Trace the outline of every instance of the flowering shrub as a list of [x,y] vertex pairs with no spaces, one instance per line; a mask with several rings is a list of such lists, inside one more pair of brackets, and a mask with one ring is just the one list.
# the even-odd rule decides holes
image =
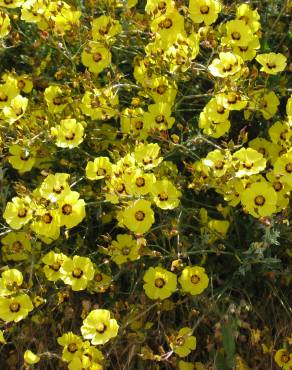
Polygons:
[[0,369],[67,369],[71,370],[134,369],[224,370],[233,369],[292,369],[291,336],[291,252],[292,128],[292,99],[289,87],[288,15],[292,5],[289,1],[167,0],[87,0],[83,1],[3,0],[0,4],[0,158],[1,256],[0,285]]

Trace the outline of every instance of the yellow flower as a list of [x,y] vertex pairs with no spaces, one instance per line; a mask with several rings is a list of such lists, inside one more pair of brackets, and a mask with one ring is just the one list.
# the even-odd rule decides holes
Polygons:
[[134,155],[136,162],[142,167],[147,170],[147,169],[151,169],[157,166],[161,163],[163,159],[162,157],[158,157],[160,152],[160,147],[157,143],[153,143],[147,144],[142,143],[138,145],[136,145]]
[[279,211],[283,209],[288,207],[289,203],[289,197],[291,189],[291,186],[284,182],[282,177],[280,175],[276,175],[273,171],[266,173],[266,177],[269,182],[270,182],[277,194],[277,211]]
[[224,197],[224,200],[228,202],[229,205],[234,207],[240,203],[240,197],[243,192],[245,188],[240,178],[233,178],[232,179],[222,186],[220,193],[222,193]]
[[238,177],[249,176],[259,173],[265,169],[266,165],[266,160],[262,154],[251,148],[242,148],[233,154],[233,158],[235,165],[236,171],[235,175]]
[[63,110],[68,104],[71,100],[62,89],[58,86],[49,86],[49,87],[45,89],[44,95],[46,102],[47,103],[49,112],[54,113],[59,113],[63,111]]
[[183,291],[191,294],[192,295],[196,295],[200,294],[208,287],[209,281],[209,280],[204,268],[199,266],[194,266],[192,267],[188,266],[182,271],[181,275],[178,279]]
[[[157,103],[164,102],[173,105],[177,92],[177,87],[175,83],[176,82],[171,81],[162,75],[161,77],[157,77],[153,79],[151,85],[151,89],[149,92],[149,94],[156,104]],[[145,79],[145,76],[142,77]]]
[[90,180],[97,180],[105,178],[110,178],[112,174],[113,169],[112,164],[110,161],[108,157],[99,157],[94,160],[95,161],[90,161],[88,162],[85,170],[86,172],[86,177]]
[[21,321],[23,319],[28,316],[29,312],[33,310],[33,306],[30,297],[26,294],[21,294],[15,297],[7,298],[0,297],[0,318],[7,323],[12,321],[17,322]]
[[184,27],[184,17],[175,9],[170,9],[169,11],[153,19],[150,25],[152,32],[156,33],[162,42],[162,48],[165,49],[175,41],[180,34],[185,34]]
[[49,251],[41,260],[45,265],[44,264],[43,270],[46,276],[46,278],[50,281],[55,281],[61,278],[61,272],[60,270],[64,262],[68,257],[62,253],[56,253],[52,251]]
[[141,199],[140,200],[129,202],[128,206],[123,210],[118,212],[117,218],[120,226],[126,226],[127,228],[135,233],[143,234],[149,230],[154,222],[155,219],[153,210],[151,208],[151,202]]
[[81,13],[80,11],[75,11],[71,10],[69,6],[67,7],[63,5],[61,9],[59,10],[57,14],[53,12],[50,16],[50,21],[54,21],[54,32],[58,34],[63,35],[68,31],[74,30],[76,33],[76,29],[79,27],[80,23],[80,19]]
[[109,251],[112,260],[119,265],[120,265],[129,261],[134,261],[140,258],[139,252],[140,246],[137,240],[132,237],[131,235],[125,234],[118,234],[116,238],[117,240],[112,241]]
[[20,92],[29,93],[31,92],[33,88],[32,77],[26,74],[24,74],[16,77],[17,81],[17,87],[19,88]]
[[20,286],[22,285],[23,281],[23,276],[21,272],[19,270],[15,269],[8,269],[3,272],[0,279],[0,296],[7,297],[8,297],[12,295],[16,292],[17,292]]
[[242,59],[244,61],[248,61],[252,60],[256,56],[257,50],[258,49],[260,48],[260,44],[259,39],[257,36],[253,35],[253,37],[251,41],[246,45],[242,46],[233,45],[233,53],[239,55]]
[[148,128],[145,124],[144,119],[144,112],[142,108],[137,108],[133,109],[131,108],[127,108],[122,111],[120,123],[122,132],[141,139],[146,139],[148,136]]
[[78,291],[86,289],[89,281],[93,279],[94,275],[94,267],[91,261],[88,257],[82,257],[75,255],[72,260],[69,258],[64,261],[61,267],[61,279],[67,284],[71,285],[73,291]]
[[252,10],[248,4],[245,3],[240,5],[236,8],[236,19],[238,19],[244,21],[246,25],[247,25],[251,28],[252,32],[254,32],[258,31],[260,27],[260,23],[259,21],[260,17],[257,11],[258,10]]
[[181,192],[168,180],[164,179],[160,181],[157,181],[153,187],[152,192],[154,202],[159,208],[164,209],[175,209],[173,208],[179,207],[178,206],[180,202],[179,197],[181,196]]
[[62,353],[62,359],[67,362],[71,362],[74,357],[78,357],[81,356],[82,352],[82,348],[83,342],[80,336],[77,335],[72,332],[67,332],[62,335],[62,336],[57,338],[57,343],[63,347],[64,347]]
[[68,148],[70,149],[76,147],[83,142],[84,128],[82,124],[74,119],[65,119],[60,121],[60,125],[51,128],[51,133],[55,138],[55,144],[59,147],[64,148]]
[[268,74],[276,74],[282,71],[286,68],[287,60],[287,59],[283,54],[279,53],[272,53],[274,52],[266,54],[261,54],[256,57],[256,60],[263,66],[260,70]]
[[32,365],[38,363],[40,361],[40,357],[31,351],[30,350],[26,350],[24,354],[24,360],[26,364]]
[[131,176],[130,183],[129,181],[126,185],[127,190],[130,194],[139,195],[144,195],[148,194],[152,190],[155,185],[156,179],[153,173],[144,173],[142,170],[138,169]]
[[94,41],[98,41],[109,40],[113,38],[122,31],[122,28],[119,22],[108,16],[104,15],[102,15],[92,21],[92,37]]
[[89,314],[85,319],[81,328],[81,332],[84,338],[90,340],[93,345],[105,344],[112,338],[116,337],[118,332],[119,326],[116,320],[110,318],[110,311],[103,309],[95,309],[89,313]]
[[192,333],[192,329],[188,327],[182,327],[184,328],[180,329],[177,335],[174,340],[170,344],[170,348],[180,357],[185,357],[189,355],[191,351],[196,349],[196,337],[191,335]]
[[5,209],[3,216],[3,217],[10,226],[14,229],[18,230],[21,228],[31,220],[32,216],[32,210],[30,207],[31,201],[29,197],[21,198],[17,197],[13,197],[15,198],[12,198],[12,202],[8,202]]
[[107,275],[102,272],[97,268],[96,267],[93,279],[89,284],[87,289],[88,289],[89,292],[93,291],[94,292],[105,292],[111,284],[112,278],[111,276]]
[[205,109],[200,113],[199,120],[199,128],[203,129],[203,133],[207,135],[211,136],[215,138],[218,138],[229,132],[231,125],[229,120],[227,119],[223,121],[218,121],[220,122],[213,121],[211,117]]
[[111,61],[111,54],[108,48],[107,48],[102,44],[98,42],[90,41],[86,47],[83,51],[81,55],[81,59],[83,64],[87,67],[88,67],[89,71],[93,73],[98,74],[101,72],[110,65]]
[[268,182],[264,181],[259,181],[261,182],[252,183],[249,187],[245,189],[241,196],[241,202],[245,210],[256,218],[270,216],[276,212],[277,195],[274,189]]
[[265,157],[267,161],[272,159],[273,157],[278,156],[277,147],[276,145],[269,141],[263,138],[259,137],[258,137],[254,139],[250,141],[249,140],[248,146],[260,153]]
[[145,273],[143,279],[145,283],[143,287],[147,296],[151,299],[159,299],[163,300],[171,296],[172,293],[176,291],[177,285],[177,278],[175,274],[166,270],[158,266],[154,268],[150,267]]
[[221,39],[222,44],[226,44],[232,46],[246,46],[251,42],[253,38],[253,34],[249,26],[242,20],[231,20],[225,24],[226,30],[226,36]]
[[274,174],[280,177],[282,182],[287,184],[292,187],[292,151],[289,152],[279,157],[274,164]]
[[224,107],[223,95],[217,95],[208,102],[204,108],[203,111],[211,122],[219,123],[227,121],[229,117],[229,110]]
[[90,345],[88,341],[87,341],[83,343],[81,355],[77,354],[76,357],[75,355],[68,365],[68,369],[71,370],[79,370],[83,369],[98,370],[103,370],[103,366],[100,363],[103,359],[104,358],[101,352],[95,347]]
[[43,208],[40,208],[36,210],[35,217],[30,227],[36,234],[47,237],[55,239],[55,236],[58,236],[60,231],[60,215],[58,210],[56,209],[52,210],[48,210]]
[[245,98],[239,93],[231,91],[231,92],[220,94],[220,97],[222,97],[223,106],[227,109],[230,110],[241,110],[247,106],[248,100]]
[[27,108],[28,103],[28,99],[19,95],[16,96],[16,97],[12,99],[9,106],[4,107],[3,112],[5,121],[7,121],[10,125],[18,120],[24,115]]
[[292,143],[292,130],[290,125],[286,122],[277,121],[269,128],[268,132],[272,142],[283,147],[285,147],[290,148]]
[[0,11],[0,39],[3,38],[8,35],[11,29],[10,19],[8,15],[4,11]]
[[67,228],[71,228],[77,225],[84,219],[86,215],[85,208],[85,203],[83,199],[79,199],[80,193],[73,191],[68,192],[58,203],[59,207],[60,219],[60,226],[66,226]]
[[292,353],[289,353],[286,349],[282,348],[282,349],[277,350],[274,356],[274,359],[278,366],[284,369],[285,370],[289,370],[292,365]]
[[27,172],[31,170],[34,165],[36,160],[35,155],[35,153],[33,149],[29,150],[25,147],[16,144],[9,147],[9,151],[12,155],[8,157],[8,160],[12,167],[16,169],[21,173]]
[[144,112],[143,120],[148,130],[166,130],[170,129],[173,125],[175,121],[175,120],[171,115],[171,105],[167,103],[157,103],[148,106],[148,112]]
[[217,149],[208,153],[207,157],[201,161],[203,164],[212,169],[212,173],[213,173],[215,177],[220,177],[224,175],[228,169],[229,169],[230,165],[231,156],[229,151],[225,151]]
[[118,95],[111,87],[104,87],[106,88],[94,89],[91,91],[86,91],[82,99],[80,106],[83,113],[88,116],[93,120],[106,120],[116,116],[118,112],[117,108],[119,104],[119,100]]
[[273,117],[277,111],[279,106],[280,102],[276,94],[272,91],[266,93],[264,90],[260,90],[262,91],[256,92],[249,103],[248,109],[249,108],[250,108],[254,110],[259,110],[262,114],[265,119],[269,119]]
[[13,8],[17,8],[22,6],[25,1],[26,0],[0,0],[0,7]]
[[67,194],[70,192],[70,188],[68,183],[67,182],[69,178],[69,174],[63,173],[57,173],[55,174],[49,174],[42,183],[39,189],[40,195],[46,199],[52,202],[55,202],[61,199]]
[[26,233],[22,232],[11,232],[3,238],[2,237],[1,241],[3,245],[2,250],[4,260],[19,261],[21,261],[27,259],[30,254],[31,248],[31,244]]
[[147,2],[145,8],[145,12],[148,14],[152,14],[156,15],[158,13],[162,14],[171,9],[174,8],[174,4],[173,0],[158,1],[156,0],[147,0]]
[[200,23],[204,22],[206,26],[207,26],[213,23],[217,20],[218,16],[218,14],[221,10],[221,5],[219,1],[217,0],[190,0],[189,5],[190,18],[196,23]]
[[209,66],[208,68],[211,73],[213,76],[218,77],[224,78],[229,76],[233,76],[241,71],[241,67],[243,63],[243,61],[241,57],[237,55],[230,52],[220,52],[219,54],[219,58],[215,58]]
[[17,81],[14,77],[8,76],[3,84],[0,84],[0,109],[2,109],[10,105],[11,101],[19,94],[19,90],[17,86]]

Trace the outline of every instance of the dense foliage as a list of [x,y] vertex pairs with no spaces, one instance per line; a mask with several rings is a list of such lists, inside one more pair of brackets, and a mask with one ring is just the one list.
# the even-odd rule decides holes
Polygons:
[[1,259],[0,286],[0,369],[49,369],[90,370],[117,369],[241,370],[292,369],[291,247],[292,235],[290,202],[292,186],[292,103],[289,73],[292,69],[289,59],[289,17],[292,2],[277,0],[238,1],[218,0],[86,0],[82,1],[0,0],[0,217]]

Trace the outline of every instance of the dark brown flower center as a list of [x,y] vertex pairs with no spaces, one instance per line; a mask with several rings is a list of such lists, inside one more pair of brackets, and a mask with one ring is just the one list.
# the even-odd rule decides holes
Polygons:
[[96,327],[96,331],[101,334],[105,332],[107,328],[107,326],[103,323],[98,323]]
[[78,348],[76,344],[77,343],[70,343],[68,346],[68,350],[70,353],[74,353],[76,352]]
[[98,177],[99,176],[105,176],[106,174],[106,170],[103,168],[99,168],[96,173]]
[[102,60],[102,57],[101,53],[97,52],[93,54],[92,57],[95,63],[96,61],[96,63]]
[[219,105],[217,107],[217,113],[222,114],[225,112],[225,108],[223,106]]
[[274,188],[277,192],[283,189],[283,186],[281,182],[277,181],[273,183],[273,186]]
[[65,135],[65,139],[70,141],[74,139],[76,135],[74,132],[69,132]]
[[137,211],[135,214],[135,219],[138,221],[143,221],[145,217],[145,213],[142,211]]
[[216,160],[215,167],[217,170],[223,169],[224,165],[224,162],[222,160],[218,160],[217,162]]
[[49,266],[50,268],[56,272],[59,271],[59,270],[61,266],[62,265],[58,262],[54,262],[53,264]]
[[167,90],[167,86],[165,85],[159,85],[156,90],[158,94],[163,95]]
[[12,247],[13,248],[11,248],[14,253],[18,253],[22,251],[23,249],[23,244],[19,241],[15,241],[14,243],[13,241]]
[[18,217],[22,218],[26,217],[28,211],[26,210],[28,209],[22,208],[24,209],[19,209],[18,212]]
[[54,187],[53,190],[54,193],[59,194],[64,190],[64,187],[61,185],[62,186],[58,185]]
[[198,284],[200,281],[200,277],[197,275],[195,274],[191,276],[191,282],[194,284]]
[[164,201],[168,200],[168,194],[165,192],[161,192],[158,196],[158,197],[160,201]]
[[251,169],[253,167],[253,163],[249,162],[244,162],[243,165],[243,167],[247,169]]
[[241,36],[240,33],[235,31],[236,32],[232,32],[231,37],[232,35],[233,40],[240,40]]
[[2,92],[0,92],[0,100],[1,102],[5,102],[8,101],[8,96]]
[[128,247],[124,247],[122,250],[122,254],[125,255],[129,255],[131,251],[132,250]]
[[45,213],[42,217],[42,221],[47,224],[50,224],[52,222],[53,218],[51,214],[49,213]]
[[267,63],[266,64],[269,69],[272,69],[276,67],[276,64],[272,62],[269,62]]
[[57,105],[61,105],[63,102],[63,101],[62,97],[57,96],[57,98],[56,96],[53,100],[53,104],[59,106]]
[[163,287],[166,283],[164,279],[160,278],[156,278],[154,283],[157,288],[163,288]]
[[136,120],[135,125],[136,130],[141,130],[143,127],[144,126],[143,121],[137,121]]
[[72,206],[70,204],[66,204],[62,206],[62,213],[65,215],[70,215],[72,212]]
[[286,354],[282,354],[281,357],[281,362],[286,363],[288,363],[290,358],[290,356],[285,353]]
[[9,308],[11,312],[16,313],[14,312],[18,312],[20,311],[20,307],[21,307],[19,303],[18,302],[14,302],[10,304]]
[[255,197],[254,201],[257,206],[262,206],[264,205],[266,200],[264,196],[260,195],[259,195]]
[[25,87],[26,83],[22,80],[19,80],[17,84],[18,88],[21,90]]
[[206,5],[202,5],[200,8],[201,15],[202,14],[208,14],[209,12],[209,7]]
[[83,271],[79,268],[75,268],[72,272],[72,276],[77,279],[81,278],[83,275]]
[[285,169],[287,173],[291,173],[292,171],[292,163],[288,163],[285,167]]
[[101,282],[103,279],[103,277],[101,273],[96,273],[94,277],[94,280],[97,282]]
[[145,179],[142,177],[138,177],[136,180],[136,185],[139,187],[143,187],[145,184]]

